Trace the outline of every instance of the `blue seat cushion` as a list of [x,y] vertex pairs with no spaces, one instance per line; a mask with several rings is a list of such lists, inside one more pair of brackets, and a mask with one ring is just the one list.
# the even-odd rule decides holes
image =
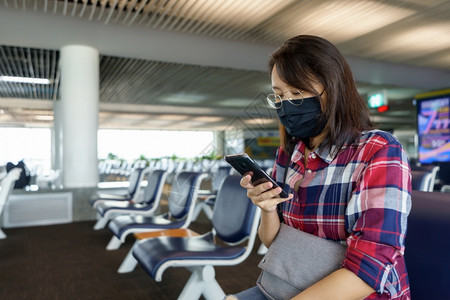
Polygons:
[[161,237],[141,240],[133,248],[133,255],[152,278],[155,278],[158,268],[165,262],[173,260],[184,260],[188,261],[197,260],[230,260],[240,257],[245,251],[245,247],[241,246],[227,246],[223,247],[213,244],[210,234],[205,236],[191,237]]
[[109,223],[109,228],[119,239],[126,230],[135,229],[140,231],[148,229],[148,230],[157,229],[168,229],[181,228],[184,224],[186,220],[173,221],[166,218],[162,216],[146,217],[142,216],[129,216],[127,215],[123,216],[119,216],[115,218]]
[[132,213],[132,211],[141,211],[150,210],[152,207],[152,205],[143,204],[135,203],[131,203],[127,201],[102,201],[97,207],[97,212],[101,215],[103,216],[107,211],[112,209],[119,210],[125,210],[128,212]]

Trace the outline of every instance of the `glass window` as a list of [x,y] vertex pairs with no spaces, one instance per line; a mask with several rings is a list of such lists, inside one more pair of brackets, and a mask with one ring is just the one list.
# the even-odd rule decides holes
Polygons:
[[134,130],[118,130],[102,129],[98,131],[98,157],[102,159],[106,158],[110,152],[119,158],[131,161],[138,159],[141,155],[147,158],[155,158],[175,156],[185,158],[191,158],[199,156],[207,155],[212,148],[214,137],[212,131],[176,131]]
[[23,160],[29,169],[32,175],[45,174],[49,174],[51,167],[51,130],[48,128],[0,128],[0,164],[5,166],[7,162],[12,162],[16,164],[18,161]]

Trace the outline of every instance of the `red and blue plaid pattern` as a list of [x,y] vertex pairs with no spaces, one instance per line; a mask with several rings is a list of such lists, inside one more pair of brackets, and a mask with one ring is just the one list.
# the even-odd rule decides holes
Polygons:
[[[290,161],[286,182],[295,198],[280,205],[285,222],[290,226],[321,237],[334,240],[347,245],[347,251],[342,266],[353,272],[378,292],[371,295],[366,299],[410,299],[409,285],[404,256],[407,219],[411,206],[411,174],[408,158],[401,145],[390,133],[374,130],[363,133],[358,143],[346,145],[342,151],[333,159],[328,150],[319,148],[310,154],[306,166],[304,157],[305,145],[300,141],[297,145],[290,159],[283,150],[279,149],[273,175],[277,182],[282,185],[285,165]],[[293,191],[297,183],[298,191]]]

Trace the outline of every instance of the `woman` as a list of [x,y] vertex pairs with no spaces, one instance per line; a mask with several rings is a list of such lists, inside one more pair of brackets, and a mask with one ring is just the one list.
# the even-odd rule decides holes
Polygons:
[[[276,109],[280,122],[281,146],[277,153],[273,176],[281,187],[285,183],[291,194],[286,198],[279,198],[281,188],[271,189],[272,185],[268,182],[253,186],[250,175],[243,176],[241,186],[247,189],[249,198],[262,210],[261,222],[258,234],[262,242],[269,248],[279,230],[281,222],[308,233],[346,245],[346,252],[340,268],[297,295],[292,299],[410,299],[408,278],[404,258],[406,225],[411,203],[410,195],[411,187],[409,161],[401,145],[390,133],[378,130],[373,130],[366,105],[359,95],[348,64],[334,45],[320,37],[301,35],[290,39],[272,54],[269,65],[273,91],[267,98],[270,105]],[[266,299],[256,287],[235,295],[239,299]]]

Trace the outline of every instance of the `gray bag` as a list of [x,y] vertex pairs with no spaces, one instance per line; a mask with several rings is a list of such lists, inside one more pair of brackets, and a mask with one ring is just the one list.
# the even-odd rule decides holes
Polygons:
[[257,281],[257,284],[261,291],[270,299],[279,300],[290,299],[318,281],[340,268],[342,262],[346,251],[346,246],[296,229],[283,223],[282,222],[279,232],[258,266],[262,271]]

